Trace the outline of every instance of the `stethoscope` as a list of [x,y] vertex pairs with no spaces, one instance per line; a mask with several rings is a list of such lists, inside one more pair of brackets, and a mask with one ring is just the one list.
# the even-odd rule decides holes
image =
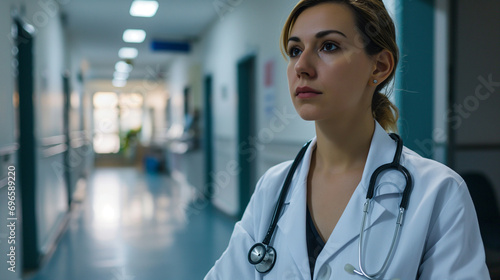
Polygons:
[[[412,177],[410,173],[400,162],[403,146],[403,142],[399,135],[391,133],[390,137],[397,142],[397,148],[392,162],[379,166],[372,174],[370,180],[365,202],[363,208],[363,216],[358,246],[358,252],[359,270],[350,264],[346,264],[344,268],[349,273],[359,275],[368,279],[378,279],[387,268],[390,258],[394,252],[397,238],[398,239],[403,222],[404,212],[408,205],[412,187]],[[368,273],[363,267],[363,243],[366,218],[368,214],[375,190],[375,185],[378,177],[382,172],[389,170],[396,170],[404,175],[406,182],[399,208],[399,212],[393,237],[389,251],[381,268],[375,273]],[[255,268],[259,273],[267,273],[273,268],[276,261],[276,251],[273,247],[269,245],[283,207],[293,176],[311,141],[308,141],[301,149],[297,155],[285,179],[282,189],[275,207],[271,221],[264,240],[260,243],[254,244],[250,249],[248,255],[248,260]]]

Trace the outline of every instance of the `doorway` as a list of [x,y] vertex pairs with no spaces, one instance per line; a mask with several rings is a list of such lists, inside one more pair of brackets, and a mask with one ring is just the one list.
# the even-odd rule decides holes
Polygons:
[[212,176],[214,167],[213,166],[213,129],[212,122],[213,124],[212,115],[212,86],[213,80],[212,75],[206,75],[204,79],[204,93],[205,91],[204,100],[204,117],[203,115],[204,123],[204,139],[203,143],[205,156],[205,189],[203,190],[205,193],[205,197],[209,200],[211,200],[213,193],[213,182]]
[[[255,112],[256,86],[255,64],[256,60],[256,55],[250,55],[241,59],[237,65],[237,70],[238,110],[237,155],[240,173],[238,178],[239,194],[239,215],[241,218],[253,192],[256,182],[255,178],[256,170],[256,147],[252,147],[254,142],[250,139],[255,139],[256,116]],[[249,154],[249,148],[251,152]]]
[[14,17],[14,25],[17,32],[14,36],[17,52],[15,59],[17,60],[16,87],[18,94],[18,113],[17,117],[18,121],[19,143],[20,146],[18,154],[19,168],[19,173],[18,177],[22,188],[21,196],[22,206],[22,219],[23,233],[22,237],[23,259],[23,271],[38,269],[41,255],[38,248],[36,209],[36,170],[35,147],[36,142],[34,133],[35,129],[33,96],[34,94],[34,79],[33,75],[34,63],[34,58],[33,47],[34,39],[31,26],[28,26],[20,17]]

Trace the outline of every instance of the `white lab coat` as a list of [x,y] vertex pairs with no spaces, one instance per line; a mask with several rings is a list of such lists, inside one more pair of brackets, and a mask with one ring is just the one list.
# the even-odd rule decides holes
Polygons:
[[[466,185],[461,177],[442,164],[422,157],[405,147],[400,161],[413,176],[414,186],[398,242],[383,279],[478,279],[489,279],[484,250],[474,207]],[[306,185],[312,150],[316,142],[314,138],[293,178],[283,211],[270,244],[276,249],[277,256],[274,268],[266,274],[259,273],[248,261],[248,250],[257,242],[262,242],[269,226],[273,210],[292,161],[285,162],[269,169],[261,178],[241,220],[235,226],[227,249],[206,276],[205,280],[220,279],[226,280],[267,279],[311,279],[306,241]],[[348,274],[343,268],[348,262],[358,269],[358,243],[366,192],[371,175],[376,168],[393,160],[396,144],[377,122],[361,180],[342,215],[317,259],[313,279],[363,279],[359,276]],[[364,247],[364,267],[366,272],[373,273],[380,269],[387,253],[392,239],[402,191],[405,183],[403,175],[395,170],[381,174],[366,225]]]

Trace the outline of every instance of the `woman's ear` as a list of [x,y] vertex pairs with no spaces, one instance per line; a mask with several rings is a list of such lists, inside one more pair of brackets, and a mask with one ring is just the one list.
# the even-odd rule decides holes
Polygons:
[[386,48],[379,53],[375,55],[375,65],[373,73],[372,71],[372,76],[373,80],[377,80],[379,84],[387,79],[387,78],[392,72],[394,68],[394,58],[391,52],[389,52]]

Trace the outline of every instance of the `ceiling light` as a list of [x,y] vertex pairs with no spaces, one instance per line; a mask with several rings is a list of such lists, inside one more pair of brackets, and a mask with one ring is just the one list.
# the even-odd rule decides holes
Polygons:
[[116,80],[127,80],[129,76],[129,73],[127,72],[114,72],[113,77]]
[[157,11],[158,7],[158,2],[156,1],[151,1],[137,0],[132,2],[132,4],[130,8],[130,13],[132,16],[141,17],[151,17],[155,15]]
[[132,59],[136,58],[138,54],[138,50],[135,48],[123,47],[125,48],[121,48],[118,53],[119,57],[123,59]]
[[127,81],[125,80],[119,80],[113,79],[112,82],[113,86],[116,87],[124,87],[126,85]]
[[115,64],[115,70],[118,72],[123,72],[127,73],[131,71],[133,67],[129,64],[123,61],[120,61]]
[[147,33],[143,30],[139,29],[127,29],[123,34],[123,40],[128,43],[141,43],[145,40],[146,34]]

